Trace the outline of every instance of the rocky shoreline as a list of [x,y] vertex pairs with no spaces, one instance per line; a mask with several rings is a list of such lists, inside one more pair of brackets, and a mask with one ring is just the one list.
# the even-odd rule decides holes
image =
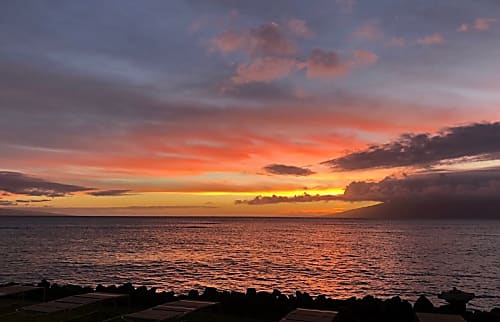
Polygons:
[[[221,291],[209,286],[201,293],[194,289],[185,294],[176,294],[172,292],[158,291],[156,287],[148,288],[144,286],[136,287],[129,283],[118,286],[113,285],[107,286],[99,285],[94,288],[75,285],[60,285],[43,280],[35,286],[45,288],[45,300],[51,300],[73,295],[86,293],[95,291],[100,292],[121,293],[130,295],[130,302],[134,307],[145,308],[169,302],[185,299],[220,302],[219,310],[220,314],[258,319],[265,321],[277,321],[289,312],[298,307],[302,308],[339,311],[336,321],[343,322],[415,322],[415,312],[422,312],[452,314],[460,314],[469,322],[500,322],[500,308],[494,308],[489,311],[471,310],[466,310],[464,302],[463,306],[451,304],[436,306],[426,297],[422,296],[413,304],[396,296],[389,299],[379,299],[369,295],[362,298],[334,299],[321,295],[313,297],[306,292],[297,292],[292,295],[286,295],[277,290],[270,292],[257,291],[253,288],[248,288],[246,293],[235,291]],[[1,286],[15,285],[15,283],[9,283]],[[451,293],[456,292],[461,292],[454,289]]]

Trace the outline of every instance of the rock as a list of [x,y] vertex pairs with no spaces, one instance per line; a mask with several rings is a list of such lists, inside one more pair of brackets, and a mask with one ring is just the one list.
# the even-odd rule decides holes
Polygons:
[[438,298],[443,299],[449,303],[450,312],[458,314],[464,314],[466,311],[466,304],[475,297],[475,293],[467,293],[459,290],[454,287],[452,290],[444,292],[438,295]]
[[36,285],[39,287],[49,288],[50,286],[50,282],[49,282],[45,279],[44,279],[39,283]]
[[421,295],[417,300],[414,305],[414,310],[417,312],[430,312],[428,313],[434,312],[435,309],[434,306],[430,300],[428,299],[423,295]]
[[213,287],[206,287],[202,296],[204,299],[212,301],[216,301],[218,298],[218,294],[219,296],[217,289]]
[[188,294],[188,298],[193,299],[197,299],[199,297],[199,293],[198,290],[190,290]]

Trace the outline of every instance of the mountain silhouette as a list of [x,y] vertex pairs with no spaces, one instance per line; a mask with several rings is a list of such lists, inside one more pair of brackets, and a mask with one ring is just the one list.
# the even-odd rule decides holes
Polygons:
[[4,208],[0,208],[0,216],[63,216],[63,215],[56,213],[47,212],[41,211],[36,211],[20,209]]
[[500,219],[500,200],[494,200],[490,199],[482,200],[466,200],[448,199],[438,200],[434,199],[432,200],[410,200],[390,201],[371,206],[346,211],[332,216],[343,218],[362,218],[385,219]]

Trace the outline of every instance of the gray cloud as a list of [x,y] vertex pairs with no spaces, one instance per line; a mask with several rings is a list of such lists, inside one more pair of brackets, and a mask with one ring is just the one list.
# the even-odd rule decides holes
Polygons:
[[500,199],[500,168],[481,170],[433,173],[429,173],[404,177],[402,178],[388,177],[378,182],[370,182],[362,181],[350,183],[346,188],[343,196],[345,200],[354,201],[368,200],[375,201],[424,200],[474,199],[485,200]]
[[130,190],[122,189],[115,189],[113,190],[104,190],[87,192],[88,195],[97,196],[117,196],[128,195],[128,192],[130,192]]
[[291,197],[274,195],[270,196],[257,196],[253,199],[249,200],[236,200],[234,204],[262,205],[268,204],[285,203],[299,203],[306,202],[329,201],[343,200],[342,196],[332,195],[312,195],[305,193],[302,195],[296,195]]
[[77,192],[92,190],[92,189],[80,186],[57,183],[26,175],[18,172],[0,171],[0,191],[8,192],[8,193],[31,196],[62,197]]
[[285,175],[304,176],[308,176],[313,174],[316,173],[309,169],[300,167],[281,164],[271,164],[269,165],[268,165],[263,168],[267,173],[279,175]]
[[365,150],[348,154],[341,157],[323,162],[336,170],[344,171],[377,168],[408,167],[416,167],[427,166],[454,159],[464,158],[483,159],[496,159],[500,150],[500,122],[493,123],[480,123],[448,128],[434,135],[426,133],[414,134],[405,134],[395,141],[385,144],[371,146]]

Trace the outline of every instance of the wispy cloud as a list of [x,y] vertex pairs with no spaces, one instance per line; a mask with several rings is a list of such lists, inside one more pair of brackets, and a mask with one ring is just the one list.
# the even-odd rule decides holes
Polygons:
[[381,28],[378,22],[371,21],[364,24],[354,31],[353,34],[355,37],[367,40],[374,41],[384,38],[384,33]]
[[416,40],[416,44],[428,46],[433,45],[443,44],[445,41],[445,40],[442,34],[438,33],[433,33],[435,34],[425,36]]
[[458,33],[459,32],[465,32],[473,30],[482,31],[490,30],[493,24],[495,24],[498,20],[494,18],[478,18],[472,23],[464,23],[457,28]]
[[88,195],[100,197],[98,196],[119,196],[128,195],[130,191],[131,190],[121,189],[116,189],[112,190],[103,190],[87,192]]

